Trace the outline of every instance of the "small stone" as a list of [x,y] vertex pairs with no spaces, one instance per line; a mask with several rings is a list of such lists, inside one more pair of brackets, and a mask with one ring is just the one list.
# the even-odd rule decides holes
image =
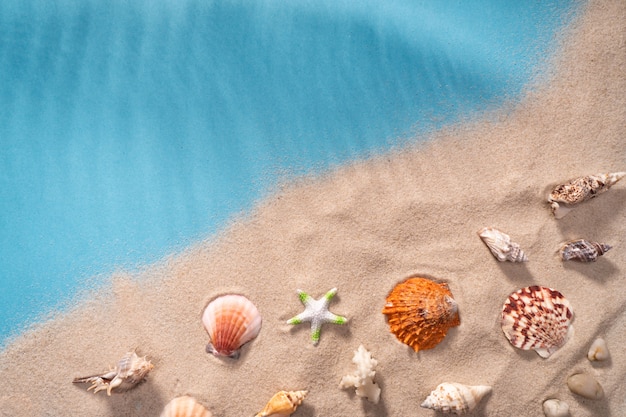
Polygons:
[[587,356],[590,361],[603,361],[609,359],[609,352],[606,343],[603,338],[599,337],[592,343]]
[[543,410],[546,417],[568,417],[570,416],[568,404],[564,402],[557,399],[549,399],[543,402]]
[[574,393],[589,399],[596,400],[601,400],[604,396],[604,392],[598,381],[590,375],[583,373],[571,375],[566,382],[570,390]]

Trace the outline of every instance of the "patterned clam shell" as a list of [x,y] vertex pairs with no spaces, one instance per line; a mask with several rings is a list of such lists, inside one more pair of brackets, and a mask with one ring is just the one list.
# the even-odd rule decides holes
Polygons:
[[573,260],[577,260],[581,262],[594,262],[605,253],[613,247],[607,244],[579,239],[564,244],[560,250],[560,256],[564,261]]
[[449,329],[460,324],[460,320],[458,312],[458,307],[446,283],[437,283],[429,279],[414,276],[398,284],[387,297],[385,306],[382,311],[386,316],[391,332],[402,342],[410,346],[416,351],[433,348],[444,339]]
[[569,302],[560,292],[550,288],[539,286],[531,286],[520,289],[509,296],[502,309],[501,326],[505,335],[512,345],[523,350],[534,349],[542,358],[547,358],[566,343],[573,330],[571,323],[573,312]]
[[208,304],[203,313],[202,322],[210,338],[206,350],[216,356],[227,356],[235,359],[239,357],[241,347],[255,338],[261,330],[262,319],[258,309],[246,296],[229,294],[218,297]]

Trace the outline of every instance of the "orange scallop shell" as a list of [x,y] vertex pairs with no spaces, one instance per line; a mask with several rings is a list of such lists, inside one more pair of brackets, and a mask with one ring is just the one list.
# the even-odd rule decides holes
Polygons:
[[444,339],[449,329],[460,324],[460,320],[458,312],[458,307],[446,283],[437,283],[425,278],[413,277],[398,284],[387,297],[385,306],[382,311],[386,316],[391,332],[402,342],[410,346],[416,351],[433,348]]

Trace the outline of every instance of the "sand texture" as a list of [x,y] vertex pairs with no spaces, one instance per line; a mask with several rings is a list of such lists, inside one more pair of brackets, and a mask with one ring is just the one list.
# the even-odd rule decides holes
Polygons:
[[[294,416],[435,416],[435,411],[419,408],[422,401],[441,381],[491,385],[494,389],[471,415],[535,417],[543,415],[541,405],[547,397],[567,401],[573,417],[618,417],[626,415],[626,226],[626,179],[557,222],[545,201],[550,186],[579,175],[626,170],[626,1],[591,1],[565,35],[548,80],[536,84],[519,105],[443,131],[427,143],[350,164],[321,177],[304,179],[286,185],[215,237],[135,274],[119,272],[103,291],[14,340],[0,355],[0,415],[10,416],[158,416],[165,404],[177,395],[192,394],[218,417],[254,416],[279,389],[310,391]],[[459,307],[461,321],[436,348],[417,353],[394,339],[381,312],[387,295],[396,283],[415,273],[448,283]],[[528,285],[544,285],[561,291],[574,307],[574,336],[549,359],[512,347],[499,328],[502,305],[511,292]],[[230,292],[245,294],[256,304],[264,319],[259,337],[245,347],[239,360],[221,360],[204,352],[208,338],[199,320],[204,306],[214,296]],[[156,365],[145,383],[123,394],[90,393],[85,384],[72,384],[73,378],[107,370],[129,349],[136,348]],[[334,286],[339,290],[329,309],[350,319],[348,325],[324,325],[318,347],[311,344],[308,324],[292,326],[284,322],[303,310],[295,289],[303,289],[317,299]],[[353,353],[362,343],[378,362],[376,381],[382,388],[381,402],[373,404],[338,386],[343,376],[354,372]],[[495,226],[513,236],[531,260],[524,264],[498,263],[476,234],[484,226]],[[563,263],[555,253],[563,241],[581,237],[608,243],[614,248],[593,264]],[[580,371],[589,372],[604,386],[605,400],[589,401],[568,392],[566,377]],[[591,363],[585,356],[595,337],[604,336],[611,354],[610,361]]]

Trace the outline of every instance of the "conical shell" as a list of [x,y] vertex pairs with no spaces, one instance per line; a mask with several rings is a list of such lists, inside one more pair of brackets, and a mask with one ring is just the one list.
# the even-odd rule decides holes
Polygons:
[[626,172],[616,172],[605,174],[589,175],[573,179],[563,184],[558,185],[553,189],[548,198],[554,214],[557,219],[564,217],[576,205],[595,197],[600,194],[606,191],[613,185],[625,176]]
[[212,417],[212,414],[203,406],[196,401],[193,397],[187,396],[181,396],[173,399],[167,404],[160,415],[160,417]]
[[520,248],[519,244],[512,242],[510,236],[497,229],[490,227],[486,227],[479,232],[479,235],[485,244],[487,245],[491,252],[498,261],[523,262],[529,261],[526,255]]
[[492,392],[492,387],[488,386],[469,386],[457,383],[442,383],[436,387],[421,405],[421,407],[436,410],[448,414],[455,414],[460,415],[474,410],[483,397]]
[[569,302],[560,292],[550,288],[538,286],[531,286],[520,289],[509,296],[502,309],[501,326],[505,335],[512,345],[523,350],[534,349],[542,358],[547,358],[566,343],[573,330],[571,323],[573,312]]
[[607,244],[580,239],[578,240],[570,241],[563,245],[560,250],[560,256],[564,261],[571,260],[576,260],[582,262],[594,262],[605,253],[613,247]]
[[302,403],[308,391],[280,391],[272,397],[263,410],[257,413],[255,417],[285,417],[289,416],[296,411],[297,407]]
[[262,319],[255,305],[245,297],[240,295],[224,295],[213,300],[205,309],[201,320],[210,338],[206,351],[217,356],[226,356],[238,359],[240,347],[255,338],[258,334],[261,328]]
[[382,311],[386,316],[391,332],[402,342],[410,346],[416,351],[433,348],[444,339],[449,329],[460,324],[457,304],[453,298],[447,284],[435,282],[426,278],[414,277],[398,284],[387,297],[385,306]]

